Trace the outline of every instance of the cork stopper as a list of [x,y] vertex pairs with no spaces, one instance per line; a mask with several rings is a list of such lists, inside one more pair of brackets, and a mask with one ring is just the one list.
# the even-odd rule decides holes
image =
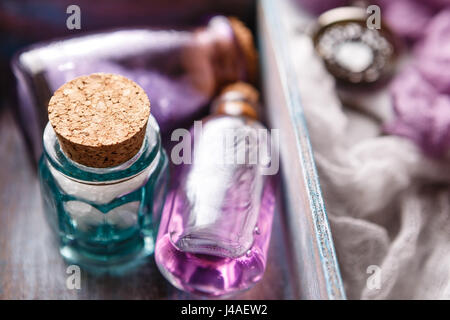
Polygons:
[[247,70],[248,80],[250,83],[255,84],[257,80],[258,76],[258,55],[256,49],[254,45],[254,41],[253,36],[250,30],[245,26],[243,22],[238,19],[234,17],[228,17],[239,47],[243,54]]
[[214,111],[217,114],[222,114],[234,116],[242,116],[254,119],[258,119],[258,113],[257,111],[259,99],[259,92],[250,84],[242,82],[236,82],[225,87],[222,91],[215,104]]
[[122,76],[113,74],[96,73],[86,76],[81,76],[66,83],[57,90],[49,101],[48,110],[49,120],[56,134],[62,149],[67,156],[77,163],[91,167],[102,168],[116,166],[132,158],[141,148],[145,135],[147,123],[150,112],[150,102],[143,89],[134,82]]

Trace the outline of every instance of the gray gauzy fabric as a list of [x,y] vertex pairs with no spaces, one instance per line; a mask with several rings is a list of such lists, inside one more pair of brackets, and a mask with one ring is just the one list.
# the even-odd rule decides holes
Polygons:
[[[450,163],[437,162],[425,157],[411,142],[400,137],[382,134],[381,122],[390,118],[391,103],[387,90],[371,93],[337,92],[333,78],[328,74],[319,58],[315,55],[310,37],[299,30],[298,24],[292,23],[291,57],[296,64],[301,97],[313,148],[340,266],[347,295],[351,299],[450,299]],[[342,101],[353,104],[366,111],[359,112],[344,106]]]

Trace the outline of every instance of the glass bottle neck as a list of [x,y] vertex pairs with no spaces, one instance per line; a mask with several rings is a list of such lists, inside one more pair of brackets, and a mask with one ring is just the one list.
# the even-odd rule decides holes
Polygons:
[[86,183],[113,183],[129,179],[139,174],[150,166],[158,163],[162,148],[160,134],[158,124],[152,115],[150,115],[147,126],[146,133],[142,147],[134,157],[127,161],[117,166],[105,168],[95,168],[82,165],[75,162],[65,155],[60,146],[57,137],[52,127],[49,122],[45,129],[43,137],[43,143],[44,155],[51,166],[70,179]]

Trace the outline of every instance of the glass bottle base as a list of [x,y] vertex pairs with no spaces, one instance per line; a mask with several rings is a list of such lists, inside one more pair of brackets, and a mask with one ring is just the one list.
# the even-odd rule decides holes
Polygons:
[[60,246],[60,252],[67,263],[77,265],[89,271],[96,273],[102,273],[106,272],[111,273],[121,273],[126,271],[145,262],[149,256],[153,255],[155,246],[153,237],[149,236],[145,237],[140,237],[126,244],[121,250],[117,251],[115,247],[111,252],[103,250],[99,252],[88,251],[77,242],[68,240]]
[[170,240],[169,234],[167,234],[157,241],[157,247],[155,256],[157,265],[162,274],[177,288],[197,295],[213,297],[226,297],[248,289],[261,279],[264,272],[265,264],[262,253],[254,246],[243,255],[236,258],[227,258],[198,254],[184,252],[175,247]]

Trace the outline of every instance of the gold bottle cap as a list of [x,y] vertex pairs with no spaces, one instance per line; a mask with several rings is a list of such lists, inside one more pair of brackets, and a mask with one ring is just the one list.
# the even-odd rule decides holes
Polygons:
[[74,161],[85,166],[101,168],[116,166],[132,158],[141,148],[145,135],[148,118],[150,114],[150,102],[144,90],[134,82],[122,76],[113,74],[96,73],[86,76],[81,76],[66,83],[57,90],[49,101],[48,110],[49,120],[58,138],[62,149],[67,156]]
[[242,82],[237,82],[227,86],[222,90],[220,95],[214,103],[214,113],[219,114],[237,116],[243,116],[258,120],[258,111],[259,93],[252,85]]

